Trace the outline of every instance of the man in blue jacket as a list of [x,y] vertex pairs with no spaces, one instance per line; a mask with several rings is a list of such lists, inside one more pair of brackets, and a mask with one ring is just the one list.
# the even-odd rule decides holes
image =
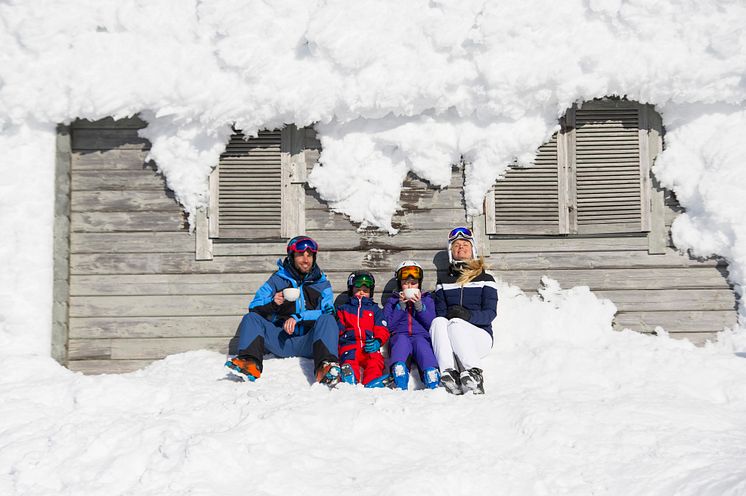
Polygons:
[[306,236],[298,236],[288,241],[286,258],[277,260],[278,268],[259,289],[249,306],[249,312],[243,317],[239,329],[238,355],[226,363],[227,367],[252,381],[261,376],[264,352],[268,351],[279,357],[299,356],[314,359],[317,381],[332,386],[339,381],[340,371],[337,354],[338,344],[338,328],[333,312],[333,294],[330,282],[315,262],[319,246],[314,240]]

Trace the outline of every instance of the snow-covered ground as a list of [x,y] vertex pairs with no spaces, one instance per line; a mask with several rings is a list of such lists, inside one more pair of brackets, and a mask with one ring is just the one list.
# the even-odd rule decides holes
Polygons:
[[688,342],[611,330],[612,304],[598,300],[585,288],[546,290],[543,301],[525,298],[516,288],[501,287],[502,300],[494,350],[485,362],[486,395],[455,397],[442,390],[425,390],[413,380],[414,391],[370,390],[343,384],[332,390],[311,383],[310,359],[267,359],[263,377],[253,384],[228,380],[220,353],[200,351],[171,356],[137,373],[87,377],[66,370],[44,357],[5,356],[0,364],[0,495],[220,495],[241,493],[263,495],[391,494],[620,495],[746,495],[746,355],[730,333],[720,345],[697,349]]
[[410,171],[436,185],[446,184],[453,161],[466,160],[466,202],[472,213],[479,209],[484,192],[512,161],[530,162],[537,147],[556,129],[558,119],[571,104],[612,94],[655,105],[666,127],[666,148],[653,169],[661,184],[674,190],[687,212],[676,220],[672,231],[676,245],[700,255],[725,255],[738,292],[746,281],[746,20],[746,4],[740,0],[510,0],[411,0],[289,0],[284,2],[224,0],[0,0],[0,341],[0,494],[232,494],[237,491],[261,494],[446,494],[746,494],[743,460],[746,449],[746,339],[743,331],[726,332],[718,344],[699,349],[681,341],[611,331],[612,304],[599,302],[584,289],[548,290],[542,303],[503,287],[495,349],[485,365],[487,396],[456,398],[439,391],[395,392],[309,386],[306,360],[269,360],[260,383],[240,384],[225,380],[221,356],[203,351],[173,356],[137,373],[87,378],[62,369],[48,358],[50,343],[55,125],[76,119],[140,114],[149,124],[142,134],[152,142],[151,155],[186,210],[192,212],[207,200],[207,179],[233,123],[247,132],[291,123],[316,126],[324,149],[309,182],[332,206],[356,221],[390,230],[404,176]]

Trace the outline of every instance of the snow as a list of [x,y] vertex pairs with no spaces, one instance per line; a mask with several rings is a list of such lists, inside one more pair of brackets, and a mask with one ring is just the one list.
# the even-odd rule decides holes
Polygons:
[[205,350],[173,355],[138,372],[119,375],[85,376],[65,370],[46,357],[6,356],[0,363],[0,468],[0,493],[13,495],[226,494],[244,490],[263,495],[300,494],[492,494],[725,495],[745,494],[746,478],[742,464],[746,451],[746,353],[744,340],[698,348],[687,342],[610,329],[615,307],[582,287],[562,290],[549,279],[540,296],[530,297],[501,283],[495,347],[484,363],[487,395],[455,397],[441,389],[430,391],[412,378],[410,391],[374,390],[343,384],[332,390],[312,383],[311,360],[267,358],[263,376],[255,383],[233,382],[226,374],[223,355]]
[[698,256],[721,255],[729,260],[730,278],[740,293],[746,281],[746,179],[743,164],[746,154],[746,4],[737,0],[490,1],[292,0],[281,2],[222,0],[0,0],[0,249],[0,494],[210,494],[247,489],[262,494],[309,492],[407,493],[604,494],[745,494],[746,480],[738,461],[744,459],[745,338],[742,330],[722,332],[718,342],[699,349],[686,342],[610,330],[613,303],[599,301],[584,288],[560,290],[550,281],[541,301],[502,287],[496,346],[485,365],[487,396],[451,398],[442,391],[393,392],[309,386],[307,360],[268,360],[266,377],[254,385],[226,381],[221,356],[206,351],[175,355],[134,374],[88,377],[66,371],[49,359],[52,308],[55,126],[79,118],[125,117],[139,113],[149,124],[141,133],[153,143],[150,155],[189,214],[207,202],[207,177],[235,124],[249,134],[288,123],[315,126],[324,150],[308,181],[331,206],[357,222],[391,231],[403,179],[409,171],[437,186],[447,185],[452,162],[466,161],[466,206],[478,213],[486,189],[515,160],[528,165],[537,147],[557,129],[557,120],[571,104],[611,94],[654,105],[664,120],[666,146],[653,171],[686,209],[673,226],[674,243]]

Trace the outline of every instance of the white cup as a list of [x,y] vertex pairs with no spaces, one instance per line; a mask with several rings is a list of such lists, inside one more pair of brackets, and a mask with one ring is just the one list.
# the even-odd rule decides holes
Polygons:
[[300,288],[289,287],[284,289],[283,288],[282,294],[283,292],[284,299],[291,302],[295,301],[299,298],[300,294]]
[[403,290],[404,295],[407,300],[411,300],[420,293],[420,289],[416,288],[407,288]]

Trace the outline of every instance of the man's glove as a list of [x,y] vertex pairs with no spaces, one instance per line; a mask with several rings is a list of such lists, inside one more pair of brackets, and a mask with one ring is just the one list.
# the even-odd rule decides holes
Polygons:
[[462,306],[458,305],[453,305],[448,307],[446,317],[448,319],[459,318],[464,320],[468,322],[471,316],[471,312],[466,308]]
[[364,351],[368,353],[372,353],[377,351],[379,350],[381,346],[381,341],[378,339],[374,338],[370,338],[365,341]]

